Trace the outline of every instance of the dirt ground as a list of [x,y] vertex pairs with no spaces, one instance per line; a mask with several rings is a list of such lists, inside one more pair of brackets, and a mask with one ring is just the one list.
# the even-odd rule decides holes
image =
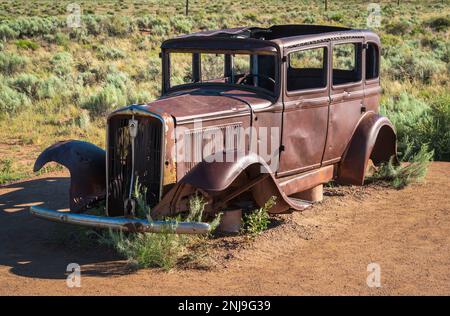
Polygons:
[[[212,242],[211,259],[214,263],[209,270],[175,270],[166,272],[155,269],[131,270],[125,262],[106,249],[63,246],[52,241],[61,225],[32,218],[28,212],[29,204],[61,209],[67,206],[69,180],[66,173],[58,173],[0,187],[0,295],[108,295],[112,294],[149,295],[299,295],[323,294],[340,295],[404,295],[408,294],[427,295],[450,295],[450,163],[437,162],[431,165],[426,182],[398,190],[377,186],[329,188],[323,202],[304,212],[280,216],[273,227],[254,240],[237,237],[218,238]],[[73,262],[81,264],[81,288],[66,287],[66,266]],[[370,288],[366,283],[369,263],[378,263],[381,269],[381,288]]]

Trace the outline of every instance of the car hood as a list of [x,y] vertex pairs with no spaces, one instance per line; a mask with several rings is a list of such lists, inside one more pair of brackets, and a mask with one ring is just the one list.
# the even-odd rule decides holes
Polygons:
[[148,111],[168,114],[175,118],[176,124],[180,124],[198,119],[212,119],[224,116],[244,115],[253,109],[267,107],[272,103],[270,98],[260,93],[232,88],[231,89],[212,87],[204,87],[197,89],[185,90],[168,95],[145,105],[145,107]]

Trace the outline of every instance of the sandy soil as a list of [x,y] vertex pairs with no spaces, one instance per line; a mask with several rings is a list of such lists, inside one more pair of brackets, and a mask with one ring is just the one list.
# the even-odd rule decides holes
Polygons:
[[[322,203],[304,212],[280,216],[277,220],[277,225],[252,241],[241,237],[218,238],[212,242],[211,257],[214,263],[209,270],[177,270],[166,272],[153,269],[134,271],[123,261],[107,250],[95,248],[64,247],[52,241],[61,225],[32,218],[28,213],[28,206],[34,204],[60,209],[66,206],[69,181],[66,174],[62,173],[21,182],[0,188],[0,295],[41,294],[70,295],[99,295],[120,294],[145,295],[176,294],[199,295],[262,295],[346,294],[359,295],[450,294],[450,163],[433,163],[425,183],[413,185],[399,191],[377,186],[331,188]],[[65,267],[72,262],[80,263],[82,276],[80,288],[67,288]],[[381,268],[381,288],[369,288],[366,283],[368,263],[377,263]]]

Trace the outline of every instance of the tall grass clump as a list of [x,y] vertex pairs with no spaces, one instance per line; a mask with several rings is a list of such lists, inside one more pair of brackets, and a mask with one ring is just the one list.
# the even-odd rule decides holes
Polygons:
[[433,151],[430,152],[427,145],[422,145],[418,153],[415,154],[408,158],[408,162],[399,165],[394,162],[394,158],[392,157],[389,162],[381,164],[372,175],[368,179],[369,181],[376,182],[378,181],[385,182],[397,189],[403,188],[409,184],[422,181],[427,172],[428,166],[433,156]]
[[161,233],[147,233],[128,235],[122,232],[109,231],[108,238],[106,243],[112,246],[118,253],[122,255],[131,262],[136,264],[141,268],[155,267],[167,270],[174,268],[177,262],[186,250],[186,236],[170,232],[173,228],[168,223],[167,230]]
[[[180,263],[186,264],[187,263],[202,264],[205,257],[205,248],[203,247],[206,242],[205,237],[194,235],[174,234],[177,225],[181,218],[179,217],[175,219],[167,219],[166,227],[159,233],[150,233],[128,234],[110,230],[107,235],[101,239],[101,243],[106,244],[112,247],[129,261],[141,268],[153,267],[160,268],[167,271],[173,268]],[[200,197],[196,195],[189,200],[189,209],[185,221],[201,221],[206,202]],[[136,184],[134,196],[137,203],[137,214],[141,216],[146,216],[149,221],[152,221],[150,214],[150,209],[145,200],[145,192],[140,185]],[[212,231],[217,227],[220,219],[220,214],[211,223]]]

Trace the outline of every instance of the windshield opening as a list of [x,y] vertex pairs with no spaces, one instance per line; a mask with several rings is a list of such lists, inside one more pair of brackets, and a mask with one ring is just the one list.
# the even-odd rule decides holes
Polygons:
[[241,85],[246,87],[264,89],[273,95],[277,84],[276,67],[276,56],[264,54],[237,53],[189,52],[169,52],[170,72],[170,88],[181,87],[185,85],[210,83],[223,84]]

